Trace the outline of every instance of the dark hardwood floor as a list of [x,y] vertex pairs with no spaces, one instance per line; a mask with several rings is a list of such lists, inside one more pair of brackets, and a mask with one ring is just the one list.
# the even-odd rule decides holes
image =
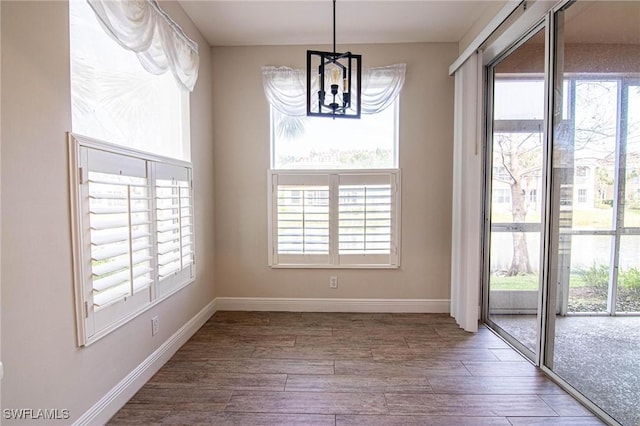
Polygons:
[[599,420],[486,328],[482,327],[476,335],[462,331],[447,314],[379,314],[248,312],[217,312],[111,420],[109,424],[321,425],[602,425]]

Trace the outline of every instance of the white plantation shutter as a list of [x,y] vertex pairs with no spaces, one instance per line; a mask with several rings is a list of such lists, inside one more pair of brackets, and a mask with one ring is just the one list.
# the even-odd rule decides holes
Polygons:
[[83,249],[83,260],[86,279],[83,287],[85,316],[87,324],[86,331],[90,337],[118,323],[122,312],[136,312],[151,301],[150,285],[153,281],[153,269],[151,263],[151,239],[150,198],[148,190],[148,175],[147,162],[141,159],[126,157],[100,150],[84,148],[79,151],[82,164],[81,199],[86,240]]
[[275,219],[273,232],[275,236],[276,244],[272,254],[278,264],[327,264],[329,259],[329,179],[327,175],[303,174],[293,175],[283,174],[273,178],[272,193]]
[[191,182],[191,169],[183,163],[174,165],[158,162],[150,156],[71,135],[70,140],[72,175],[71,181],[74,224],[74,249],[79,340],[80,345],[89,344],[121,325],[165,296],[194,280],[193,204]]
[[190,168],[163,164],[156,164],[155,175],[157,234],[157,252],[158,274],[161,295],[174,290],[193,277],[194,253],[193,224],[193,203]]
[[386,264],[393,265],[397,264],[396,233],[397,208],[396,199],[396,174],[390,173],[358,174],[340,175],[338,193],[339,213],[338,235],[339,245],[339,264]]
[[269,175],[272,195],[270,199],[270,265],[276,267],[398,267],[399,213],[400,207],[399,186],[400,170],[379,171],[352,171],[318,172],[270,171]]
[[91,261],[93,292],[93,304],[97,310],[145,288],[153,282],[150,251],[151,245],[150,236],[150,201],[145,178],[99,173],[90,171],[88,175],[89,205],[89,217],[91,241]]

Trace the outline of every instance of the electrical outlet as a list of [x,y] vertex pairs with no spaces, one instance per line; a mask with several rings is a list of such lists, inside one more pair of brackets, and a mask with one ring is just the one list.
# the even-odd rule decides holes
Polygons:
[[329,287],[333,289],[337,289],[338,287],[338,277],[336,276],[331,276],[330,279]]
[[159,329],[159,320],[158,316],[156,316],[151,319],[152,327],[152,336],[156,335],[158,333]]

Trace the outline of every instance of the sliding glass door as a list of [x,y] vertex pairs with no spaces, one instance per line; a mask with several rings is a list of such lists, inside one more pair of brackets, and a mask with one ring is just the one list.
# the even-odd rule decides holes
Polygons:
[[[575,2],[554,14],[555,32],[555,48],[552,182],[550,223],[549,294],[546,348],[543,365],[582,395],[588,403],[625,425],[640,425],[640,228],[640,60],[640,2]],[[602,16],[616,17],[616,25],[602,21]]]
[[485,58],[487,82],[487,111],[484,303],[482,320],[607,421],[630,426],[640,426],[640,59],[640,1],[567,1],[540,18],[544,23],[523,35],[514,36],[512,46],[493,58]]
[[545,81],[544,72],[545,34],[543,29],[538,29],[489,68],[490,91],[492,103],[487,161],[488,166],[487,216],[489,224],[487,238],[488,251],[486,305],[488,314],[485,319],[515,344],[532,359],[537,351],[539,323],[538,306],[540,288],[541,244],[541,216],[543,195],[544,141]]

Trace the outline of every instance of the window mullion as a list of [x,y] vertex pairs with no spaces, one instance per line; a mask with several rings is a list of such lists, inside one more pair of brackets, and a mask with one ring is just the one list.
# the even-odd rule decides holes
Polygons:
[[147,174],[148,178],[147,185],[147,193],[149,200],[149,228],[151,252],[150,255],[151,259],[152,277],[153,281],[151,285],[151,300],[155,300],[159,294],[158,284],[159,282],[159,270],[158,253],[159,249],[158,240],[157,200],[156,185],[156,176],[155,163],[147,160]]
[[399,244],[400,230],[398,224],[400,219],[399,184],[399,177],[398,173],[390,173],[391,191],[391,199],[390,206],[391,210],[390,233],[391,244],[390,245],[390,264],[398,265],[399,251]]
[[329,263],[333,265],[339,264],[339,193],[340,175],[335,173],[329,175]]
[[184,268],[183,257],[183,234],[182,227],[183,223],[182,216],[182,190],[177,179],[173,179],[174,185],[176,185],[176,189],[178,198],[178,223],[179,227],[178,231],[179,239],[179,246],[180,266],[182,270]]
[[368,193],[368,188],[366,185],[364,188],[364,197],[363,220],[363,249],[366,253],[368,248],[368,243],[367,238],[369,229],[368,228],[368,210],[369,206]]
[[131,185],[127,185],[127,209],[128,233],[129,265],[129,273],[130,281],[129,285],[130,289],[130,297],[134,294],[135,290],[134,285],[134,274],[133,251],[133,243],[132,220],[132,214],[131,191]]

